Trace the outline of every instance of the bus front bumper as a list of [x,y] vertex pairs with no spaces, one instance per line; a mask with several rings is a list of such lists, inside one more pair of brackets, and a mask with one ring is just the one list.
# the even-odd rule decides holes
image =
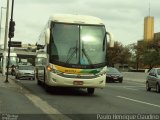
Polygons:
[[68,87],[72,87],[87,88],[104,88],[105,86],[105,80],[106,76],[105,74],[101,76],[96,77],[91,79],[78,78],[74,77],[76,78],[71,78],[63,77],[54,73],[49,73],[48,75],[48,79],[46,80],[46,84],[50,86]]

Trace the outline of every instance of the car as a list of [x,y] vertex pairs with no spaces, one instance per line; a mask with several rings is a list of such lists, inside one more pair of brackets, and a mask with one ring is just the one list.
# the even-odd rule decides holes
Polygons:
[[123,76],[118,70],[118,69],[112,67],[108,67],[107,69],[106,78],[106,82],[113,81],[111,82],[119,81],[121,84],[123,80]]
[[152,88],[155,89],[157,90],[155,91],[159,93],[160,91],[160,68],[152,68],[149,72],[146,78],[146,89],[147,91],[151,91]]
[[25,78],[34,80],[34,66],[26,65],[20,65],[16,67],[15,74],[15,78],[18,79]]

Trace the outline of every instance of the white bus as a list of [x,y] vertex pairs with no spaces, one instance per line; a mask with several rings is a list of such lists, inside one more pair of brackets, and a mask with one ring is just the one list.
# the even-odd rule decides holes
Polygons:
[[47,63],[46,64],[47,60],[47,54],[42,52],[37,52],[35,61],[36,65],[46,65]]
[[40,35],[39,39],[36,44],[37,46],[37,55],[41,51],[46,54],[47,58],[44,67],[44,79],[37,79],[38,84],[43,84],[47,91],[51,87],[68,87],[87,88],[88,94],[93,94],[96,88],[105,88],[105,81],[106,77],[107,65],[106,67],[107,61],[106,59],[107,53],[106,49],[107,45],[107,35],[108,33],[111,41],[111,35],[107,32],[103,23],[101,19],[94,17],[90,16],[78,15],[62,14],[58,14],[50,18],[41,34]]
[[45,72],[44,74],[45,67],[47,63],[47,54],[44,52],[37,52],[35,62],[35,79],[39,80],[37,81],[39,85],[41,80],[43,81],[44,79],[44,76]]

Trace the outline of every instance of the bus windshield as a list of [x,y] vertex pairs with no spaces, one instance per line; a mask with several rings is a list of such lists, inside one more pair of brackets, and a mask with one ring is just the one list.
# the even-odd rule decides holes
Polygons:
[[36,58],[36,64],[43,65],[45,65],[47,61],[47,59],[43,57],[40,57]]
[[52,24],[51,32],[50,51],[50,62],[52,63],[56,62],[57,64],[58,62],[63,63],[70,65],[76,65],[81,66],[86,65],[84,66],[89,66],[106,63],[106,47],[105,48],[105,50],[103,50],[103,45],[105,46],[107,46],[105,41],[105,45],[104,44],[104,39],[106,39],[105,34],[106,33],[105,28],[103,25],[90,25],[70,24],[61,24],[56,23]]

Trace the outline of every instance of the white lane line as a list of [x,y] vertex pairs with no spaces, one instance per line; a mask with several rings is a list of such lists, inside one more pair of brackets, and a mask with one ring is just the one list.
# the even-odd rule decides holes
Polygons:
[[134,81],[123,81],[126,83],[131,83],[139,85],[145,85],[145,82],[142,82],[138,83]]
[[156,107],[159,107],[160,109],[160,105],[158,105],[146,102],[138,100],[125,97],[121,96],[116,96],[119,98],[120,98],[132,101],[139,103],[145,104],[148,105]]
[[[72,120],[70,118],[65,115],[64,115],[56,109],[51,106],[45,101],[44,101],[39,97],[30,93],[26,93],[25,95],[33,104],[39,108],[45,113],[51,116],[49,116],[49,117],[54,120],[54,119],[63,120]],[[58,115],[56,119],[56,116],[52,116],[52,113],[54,115],[55,114],[59,114],[59,117]]]
[[116,88],[121,88],[131,90],[137,91],[142,89],[143,88],[144,90],[145,86],[121,86],[111,85],[107,85],[107,87]]
[[127,87],[122,87],[125,89],[133,90],[137,91],[138,89],[131,88]]

